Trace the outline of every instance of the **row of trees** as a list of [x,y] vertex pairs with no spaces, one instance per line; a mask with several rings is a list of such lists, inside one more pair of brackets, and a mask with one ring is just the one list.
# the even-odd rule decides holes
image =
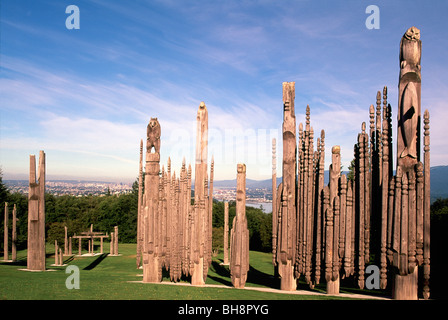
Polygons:
[[[52,243],[55,239],[62,245],[65,235],[64,226],[67,226],[69,236],[88,230],[92,223],[95,231],[111,233],[115,225],[119,227],[119,242],[124,243],[136,243],[137,231],[137,219],[138,183],[134,182],[132,193],[115,196],[107,193],[101,196],[93,195],[79,197],[67,195],[57,196],[45,194],[46,208],[46,241]],[[263,213],[262,209],[254,208],[247,206],[246,211],[250,236],[250,250],[271,251],[271,245],[272,215]],[[27,195],[16,193],[10,193],[2,181],[0,173],[0,203],[2,212],[7,201],[9,205],[9,210],[11,214],[14,203],[17,208],[17,229],[18,239],[17,246],[19,250],[27,247],[27,229],[28,199]],[[213,249],[222,250],[224,245],[223,241],[224,219],[224,203],[215,200],[213,204]],[[235,201],[229,203],[229,223],[230,227],[235,215]],[[3,223],[0,223],[1,227],[0,234],[3,234]],[[12,220],[10,215],[9,223],[11,228]]]

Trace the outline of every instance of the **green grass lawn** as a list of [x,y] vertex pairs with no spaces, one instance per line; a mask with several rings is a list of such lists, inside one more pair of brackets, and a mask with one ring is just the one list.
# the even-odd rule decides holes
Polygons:
[[[66,266],[62,267],[51,266],[54,262],[54,248],[48,243],[46,267],[48,271],[42,272],[32,272],[18,270],[26,268],[26,250],[18,252],[18,261],[14,263],[6,263],[0,262],[0,300],[26,300],[30,299],[57,300],[109,300],[113,299],[124,300],[158,299],[175,300],[279,300],[334,299],[342,299],[338,297],[316,295],[299,295],[265,292],[232,288],[228,266],[220,265],[222,255],[214,258],[205,284],[227,286],[222,288],[138,283],[142,278],[142,271],[136,268],[135,252],[136,244],[119,244],[120,256],[113,257],[106,254],[88,257],[65,257],[65,264],[78,266],[80,270],[80,289],[67,289],[65,283],[69,274],[65,273]],[[250,251],[250,269],[246,287],[255,287],[278,288],[278,281],[273,276],[272,257],[270,253]],[[307,289],[306,285],[299,284],[299,289]],[[163,282],[169,282],[169,277],[164,277]],[[187,283],[188,279],[181,280]],[[322,290],[318,288],[314,291]]]

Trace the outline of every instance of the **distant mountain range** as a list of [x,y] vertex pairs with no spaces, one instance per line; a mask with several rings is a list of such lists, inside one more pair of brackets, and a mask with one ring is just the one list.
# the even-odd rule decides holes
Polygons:
[[[431,202],[439,198],[448,198],[448,166],[435,166],[430,169],[431,179]],[[246,179],[246,187],[251,188],[261,188],[272,189],[272,179],[262,180],[258,180]],[[225,188],[236,187],[236,179],[228,180],[214,181],[214,187],[220,187]],[[324,174],[324,178],[326,185],[328,182],[328,169]],[[282,181],[282,177],[277,177],[277,185]],[[347,175],[347,170],[342,173]]]
[[431,201],[435,200],[438,198],[448,198],[448,166],[435,166],[431,168],[430,172],[431,176]]

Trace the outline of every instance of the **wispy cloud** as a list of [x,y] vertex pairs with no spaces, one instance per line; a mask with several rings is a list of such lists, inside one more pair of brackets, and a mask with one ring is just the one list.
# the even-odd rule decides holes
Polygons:
[[[162,162],[166,162],[168,157],[172,157],[173,167],[180,166],[183,156],[193,163],[194,158],[196,114],[199,102],[191,97],[186,97],[186,101],[182,101],[182,97],[162,98],[147,91],[125,83],[109,82],[92,82],[74,75],[64,75],[47,70],[42,70],[37,66],[24,61],[3,57],[3,68],[12,74],[20,74],[16,80],[9,78],[1,78],[4,97],[4,107],[11,112],[25,111],[33,120],[35,136],[31,139],[26,135],[18,136],[8,131],[3,131],[2,146],[5,150],[22,150],[24,155],[37,147],[69,154],[80,153],[90,157],[94,156],[112,159],[121,163],[121,171],[134,170],[139,139],[145,138],[147,123],[150,117],[158,117],[162,127]],[[238,159],[255,162],[258,152],[254,154],[252,148],[257,142],[259,124],[265,124],[267,134],[272,111],[242,99],[236,99],[230,107],[207,102],[210,114],[210,154],[216,153],[215,157],[216,165],[226,166]],[[224,156],[230,140],[238,145],[231,155]],[[60,165],[68,166],[71,160],[68,155]],[[176,84],[163,84],[175,90]],[[86,168],[97,164],[83,163]],[[22,93],[24,89],[28,92],[22,100]]]
[[[174,167],[179,167],[184,156],[187,162],[194,162],[196,114],[200,101],[205,101],[209,111],[209,152],[215,156],[216,178],[234,177],[236,162],[248,162],[248,177],[265,178],[270,175],[271,139],[277,137],[277,151],[280,159],[282,114],[281,82],[296,81],[296,110],[297,124],[305,121],[305,108],[308,103],[311,108],[311,123],[317,138],[322,128],[326,133],[327,154],[333,145],[341,145],[343,161],[347,164],[353,157],[353,146],[363,121],[368,121],[368,106],[375,102],[376,91],[387,85],[392,106],[396,109],[399,40],[410,18],[414,18],[424,26],[424,55],[422,97],[423,108],[428,107],[431,113],[432,164],[445,164],[448,158],[444,124],[447,84],[440,76],[446,73],[442,61],[447,43],[438,22],[432,23],[440,10],[422,9],[422,14],[407,12],[405,16],[399,4],[382,3],[381,30],[371,31],[364,28],[365,5],[357,2],[322,6],[322,2],[306,1],[282,2],[262,1],[189,2],[167,1],[143,1],[130,4],[124,1],[95,0],[81,5],[81,30],[70,32],[64,28],[62,11],[61,23],[48,19],[36,19],[44,10],[54,19],[64,4],[30,5],[31,18],[23,19],[25,12],[2,18],[2,53],[0,57],[1,133],[1,160],[5,170],[12,167],[19,170],[17,158],[27,159],[28,154],[43,147],[52,153],[52,170],[79,172],[115,176],[118,171],[133,178],[136,174],[139,140],[144,139],[149,118],[158,117],[162,127],[162,164],[170,157]],[[29,170],[26,160],[22,170]]]

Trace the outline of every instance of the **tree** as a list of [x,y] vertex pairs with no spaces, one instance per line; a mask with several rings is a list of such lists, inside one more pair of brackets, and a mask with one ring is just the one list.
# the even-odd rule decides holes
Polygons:
[[9,194],[9,191],[5,184],[4,184],[2,180],[3,180],[3,174],[1,166],[0,168],[0,203],[3,204],[2,208],[4,208],[4,202],[7,201],[7,198]]
[[215,250],[219,251],[223,250],[224,246],[224,236],[223,238],[224,228],[222,227],[213,227],[212,230],[212,249]]
[[448,258],[446,254],[446,248],[448,244],[448,238],[445,231],[448,229],[448,198],[443,199],[438,199],[432,204],[430,209],[431,213],[431,292],[431,297],[447,299],[448,295],[446,289],[445,272],[446,266],[448,263]]
[[348,168],[349,171],[347,175],[347,179],[353,181],[354,183],[355,175],[355,169],[356,163],[355,159],[353,159],[350,164]]

